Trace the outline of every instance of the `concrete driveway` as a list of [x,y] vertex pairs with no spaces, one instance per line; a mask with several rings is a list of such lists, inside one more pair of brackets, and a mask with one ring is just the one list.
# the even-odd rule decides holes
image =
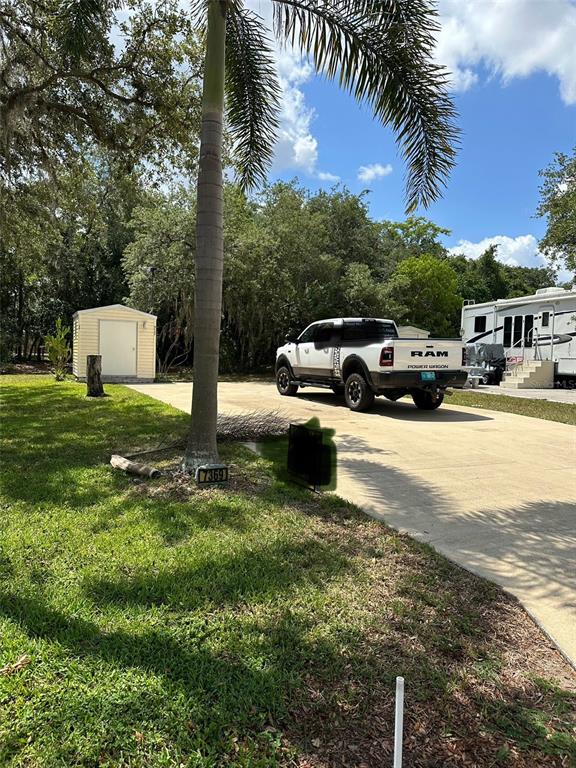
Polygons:
[[[331,391],[306,389],[295,398],[281,398],[272,383],[221,383],[218,392],[221,413],[279,410],[298,423],[316,415],[323,427],[335,428],[338,453],[337,493],[394,527],[428,543],[460,565],[499,584],[517,597],[572,661],[576,663],[576,427],[504,413],[446,405],[434,412],[418,411],[408,399],[394,404],[379,397],[370,413],[352,414]],[[165,384],[133,385],[133,389],[190,412],[191,384]]]

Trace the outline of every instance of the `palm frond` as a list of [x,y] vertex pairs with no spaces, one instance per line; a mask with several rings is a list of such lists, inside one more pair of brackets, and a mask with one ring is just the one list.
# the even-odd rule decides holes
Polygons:
[[238,2],[231,2],[228,8],[226,34],[226,79],[227,117],[229,129],[235,142],[234,149],[241,184],[246,188],[251,187],[264,180],[272,157],[277,134],[280,90],[270,43],[266,36],[263,21],[258,15],[244,8]]
[[438,27],[436,10],[429,0],[274,0],[274,21],[276,33],[314,59],[316,68],[330,79],[335,79],[359,101],[368,103],[377,119],[393,128],[407,166],[406,193],[407,211],[412,211],[420,204],[426,206],[438,198],[455,161],[455,150],[458,140],[458,131],[454,123],[456,112],[447,90],[448,73],[433,62],[434,34]]
[[62,29],[63,48],[66,53],[74,58],[78,58],[89,55],[97,39],[101,39],[103,31],[106,26],[108,14],[119,3],[112,3],[107,0],[60,0],[58,14]]
[[209,0],[189,0],[189,12],[192,25],[197,28],[204,28],[206,23],[206,17]]

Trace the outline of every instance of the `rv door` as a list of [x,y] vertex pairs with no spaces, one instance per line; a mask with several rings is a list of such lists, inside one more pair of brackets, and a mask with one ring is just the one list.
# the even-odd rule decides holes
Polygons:
[[534,318],[534,337],[535,355],[536,359],[547,360],[554,360],[555,309],[553,305],[541,305],[538,313]]

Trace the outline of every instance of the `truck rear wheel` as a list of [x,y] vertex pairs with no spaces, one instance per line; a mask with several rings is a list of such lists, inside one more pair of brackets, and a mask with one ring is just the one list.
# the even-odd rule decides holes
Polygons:
[[291,383],[291,375],[290,370],[285,366],[281,366],[276,373],[276,384],[279,394],[285,396],[294,396],[298,391],[298,385]]
[[344,393],[346,403],[351,410],[357,412],[364,411],[371,407],[374,401],[374,394],[366,381],[362,375],[357,373],[353,373],[346,379]]
[[444,394],[440,392],[433,392],[420,390],[412,392],[412,398],[417,408],[425,410],[436,410],[442,403],[444,398]]

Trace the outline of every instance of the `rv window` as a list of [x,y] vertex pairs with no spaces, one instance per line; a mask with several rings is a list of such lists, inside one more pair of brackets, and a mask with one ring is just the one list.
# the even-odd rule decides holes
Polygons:
[[549,319],[550,313],[548,312],[543,312],[542,315],[542,327],[549,327]]
[[512,341],[512,317],[504,317],[504,323],[503,346],[507,348],[511,347]]
[[519,315],[514,317],[514,325],[513,342],[513,346],[518,346],[522,338],[523,316]]
[[533,315],[526,315],[524,319],[524,341],[525,347],[532,347],[533,337]]
[[486,332],[486,315],[483,316],[476,316],[474,322],[474,332],[478,333],[479,332]]

